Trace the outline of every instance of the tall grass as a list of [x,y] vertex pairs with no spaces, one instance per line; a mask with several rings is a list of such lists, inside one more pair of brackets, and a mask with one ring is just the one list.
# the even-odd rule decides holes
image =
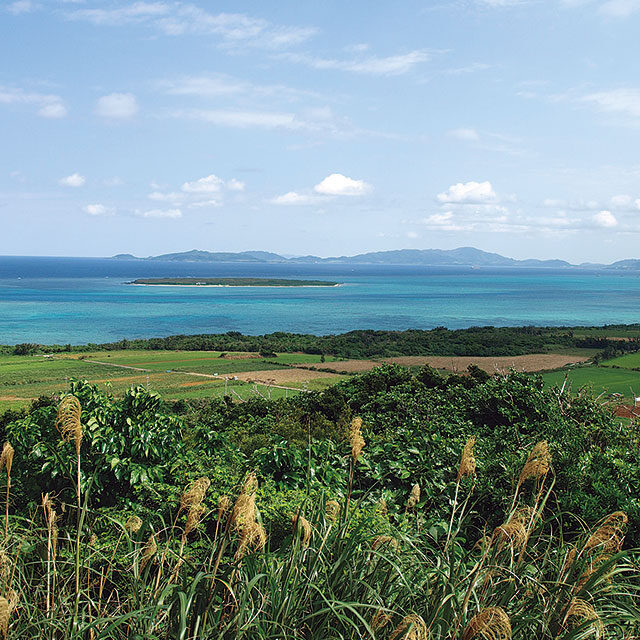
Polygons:
[[[104,543],[91,533],[105,514],[92,511],[87,492],[81,500],[79,474],[77,506],[60,505],[47,493],[36,512],[11,515],[0,560],[0,633],[1,637],[60,639],[110,639],[377,640],[472,640],[613,638],[630,640],[640,633],[640,576],[637,553],[623,548],[627,515],[617,511],[570,541],[563,535],[563,514],[547,512],[546,504],[554,489],[553,467],[546,443],[537,444],[518,477],[511,508],[498,528],[481,530],[470,524],[475,466],[472,438],[461,453],[450,517],[444,522],[431,522],[416,485],[403,505],[380,505],[373,517],[357,517],[376,496],[359,495],[353,490],[358,460],[365,446],[359,421],[351,429],[350,475],[342,495],[327,495],[314,503],[291,504],[291,535],[273,546],[261,520],[257,477],[249,473],[234,496],[222,496],[215,505],[208,505],[209,479],[201,478],[185,489],[172,522],[144,521],[131,513],[107,520],[113,533]],[[79,470],[81,431],[74,460]]]

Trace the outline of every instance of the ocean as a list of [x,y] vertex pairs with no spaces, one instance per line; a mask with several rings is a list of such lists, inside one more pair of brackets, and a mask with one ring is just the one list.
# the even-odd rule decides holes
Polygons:
[[[46,344],[76,344],[109,342],[129,338],[235,331],[253,335],[281,331],[323,335],[358,329],[429,329],[440,326],[456,329],[473,326],[574,325],[593,325],[640,322],[640,273],[625,272],[543,269],[291,264],[260,265],[243,263],[207,264],[104,259],[96,258],[0,257],[0,344],[35,342]],[[125,283],[140,277],[264,277],[338,280],[343,286],[330,288],[205,288],[133,286]]]

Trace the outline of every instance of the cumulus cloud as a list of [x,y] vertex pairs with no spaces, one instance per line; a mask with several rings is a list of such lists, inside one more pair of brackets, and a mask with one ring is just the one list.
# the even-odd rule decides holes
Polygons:
[[366,194],[372,189],[371,185],[362,180],[355,180],[338,173],[333,173],[326,177],[318,184],[314,188],[314,192],[326,195],[336,195],[357,196]]
[[481,182],[470,181],[466,183],[458,183],[450,186],[448,190],[437,195],[437,200],[442,203],[467,204],[482,204],[496,202],[498,198],[489,181]]
[[114,211],[102,204],[89,204],[82,208],[88,214],[92,216],[100,216],[109,215]]
[[138,106],[136,98],[132,93],[113,93],[100,97],[97,101],[95,109],[95,113],[99,116],[107,119],[118,120],[124,120],[132,118],[138,111]]
[[214,174],[190,182],[185,182],[182,186],[182,191],[190,193],[208,193],[219,192],[224,184],[224,181]]
[[602,210],[594,215],[593,219],[596,225],[601,227],[608,228],[616,227],[618,225],[618,221],[614,215],[610,211],[606,210]]
[[72,175],[64,177],[59,180],[59,184],[63,186],[72,187],[80,187],[84,185],[86,181],[85,177],[77,173],[70,174]]
[[231,191],[236,191],[240,192],[245,190],[246,185],[245,182],[236,179],[232,179],[227,182],[227,188]]
[[176,219],[182,217],[182,211],[177,208],[173,209],[164,210],[158,209],[154,209],[141,212],[137,210],[136,215],[144,218],[157,218]]
[[273,198],[270,202],[277,205],[305,205],[313,203],[313,196],[298,193],[293,190],[282,195]]

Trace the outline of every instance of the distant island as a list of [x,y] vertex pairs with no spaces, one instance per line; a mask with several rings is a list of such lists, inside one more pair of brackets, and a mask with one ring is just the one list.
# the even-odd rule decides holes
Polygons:
[[257,278],[207,278],[180,277],[176,278],[140,278],[126,284],[145,285],[188,286],[242,287],[306,287],[310,286],[323,287],[338,286],[340,283],[329,281],[289,279]]
[[275,264],[280,263],[303,264],[364,264],[422,266],[508,267],[529,268],[631,270],[640,270],[640,259],[621,260],[610,264],[583,263],[575,265],[563,260],[542,260],[534,259],[518,260],[470,247],[462,247],[453,250],[431,249],[417,250],[409,249],[363,253],[352,256],[344,256],[323,258],[311,255],[287,258],[278,254],[264,251],[224,252],[215,252],[196,250],[141,258],[128,254],[117,254],[113,259],[124,260],[205,263],[230,263]]

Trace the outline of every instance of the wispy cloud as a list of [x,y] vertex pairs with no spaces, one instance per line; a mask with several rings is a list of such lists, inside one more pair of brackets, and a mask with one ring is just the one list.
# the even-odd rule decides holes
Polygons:
[[149,2],[139,1],[112,8],[75,9],[68,12],[67,16],[73,20],[83,20],[99,26],[113,26],[142,25],[169,36],[192,35],[217,35],[224,46],[260,47],[274,49],[286,48],[306,41],[316,33],[315,28],[293,26],[277,25],[266,20],[239,13],[211,13],[193,4],[181,2]]
[[37,115],[46,118],[56,119],[65,117],[67,114],[67,109],[61,97],[53,94],[46,94],[35,92],[29,92],[19,88],[0,86],[0,104],[14,104],[33,105],[37,110]]
[[100,97],[96,103],[95,112],[97,115],[106,119],[117,120],[126,120],[135,116],[139,109],[136,97],[130,93],[114,93]]
[[412,70],[418,65],[427,62],[432,59],[432,52],[425,49],[411,51],[403,54],[398,54],[384,57],[372,56],[365,56],[348,59],[325,58],[303,54],[291,53],[284,54],[280,57],[291,62],[302,64],[319,70],[332,69],[368,75],[393,76],[406,74]]
[[591,105],[603,112],[618,115],[636,120],[640,118],[640,89],[628,87],[625,87],[616,89],[596,92],[585,95],[578,99],[580,102]]

